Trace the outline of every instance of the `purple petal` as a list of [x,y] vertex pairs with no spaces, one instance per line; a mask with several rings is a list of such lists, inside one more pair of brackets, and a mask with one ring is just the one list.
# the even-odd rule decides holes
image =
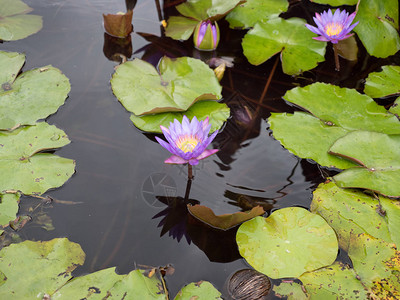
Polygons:
[[207,149],[195,159],[200,160],[201,160],[219,151],[219,149]]
[[201,26],[200,24],[200,30],[199,28],[198,35],[196,40],[197,42],[197,46],[201,46],[200,45],[205,35],[207,28],[207,22],[202,22]]
[[218,40],[216,39],[218,38],[217,34],[217,30],[215,25],[211,25],[212,34],[213,42],[213,47],[215,48],[217,44]]
[[187,162],[191,165],[196,165],[200,162],[195,158],[192,158]]
[[164,133],[170,134],[170,133],[169,129],[161,125],[160,126],[160,127],[164,135],[166,134]]
[[351,25],[348,29],[348,30],[345,31],[350,32],[356,27],[354,26],[358,25],[359,21],[357,21],[357,22]]
[[166,142],[158,137],[155,137],[158,143],[167,150],[173,154],[174,154],[174,151],[170,144]]
[[314,40],[322,41],[327,42],[331,40],[329,39],[324,36],[319,36],[317,37],[313,37]]
[[206,149],[208,146],[213,140],[218,133],[218,130],[216,130],[213,134],[206,139],[203,143],[205,146]]
[[188,162],[189,161],[185,160],[182,158],[178,156],[174,155],[172,155],[172,156],[165,160],[164,163],[171,164],[184,164]]
[[314,33],[319,35],[321,34],[319,29],[315,27],[308,24],[305,24],[305,25],[308,29]]

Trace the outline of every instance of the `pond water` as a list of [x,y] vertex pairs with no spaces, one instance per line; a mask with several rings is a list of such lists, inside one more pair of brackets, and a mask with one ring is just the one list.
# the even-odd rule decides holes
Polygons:
[[[205,227],[194,221],[179,203],[173,208],[160,201],[161,197],[184,196],[187,174],[186,168],[162,163],[169,155],[154,139],[153,135],[144,134],[133,125],[129,118],[130,114],[121,105],[111,91],[110,80],[117,63],[108,59],[110,51],[102,25],[102,13],[114,13],[125,10],[125,2],[121,0],[29,0],[25,2],[44,18],[44,28],[38,33],[20,41],[0,44],[0,50],[24,52],[27,58],[23,71],[51,64],[60,69],[71,81],[71,91],[65,105],[46,120],[67,132],[72,143],[57,151],[58,155],[76,160],[76,173],[64,186],[45,194],[59,200],[79,202],[73,205],[54,203],[41,207],[52,220],[55,230],[47,231],[33,222],[27,224],[19,233],[24,240],[47,240],[57,237],[66,237],[80,244],[86,254],[85,264],[73,273],[79,275],[116,265],[120,273],[125,273],[141,265],[159,266],[174,265],[175,274],[165,277],[172,297],[186,284],[202,280],[210,281],[228,298],[224,286],[231,275],[238,270],[249,267],[239,254],[234,240],[235,231],[222,232]],[[132,54],[128,59],[139,58],[156,63],[161,56],[190,56],[206,59],[211,57],[229,56],[235,59],[233,68],[228,68],[222,81],[224,100],[232,109],[232,116],[214,142],[212,147],[221,149],[219,153],[202,162],[194,169],[195,175],[190,194],[192,201],[210,207],[217,214],[231,213],[249,209],[252,205],[261,204],[270,212],[283,207],[294,206],[309,207],[313,190],[324,178],[328,171],[308,161],[299,159],[287,151],[271,135],[266,120],[271,112],[294,111],[281,98],[285,92],[293,87],[318,80],[358,88],[360,78],[384,62],[378,62],[362,54],[365,59],[355,64],[343,62],[341,73],[335,73],[329,48],[327,55],[328,61],[313,71],[296,78],[282,74],[280,62],[275,69],[276,57],[258,67],[250,65],[242,54],[240,42],[244,32],[229,30],[227,24],[221,22],[221,40],[219,49],[213,53],[200,53],[193,49],[192,42],[182,43],[163,37],[156,1],[143,0],[137,2],[133,13]],[[310,19],[309,5],[300,1],[287,15],[302,13],[304,17]],[[36,199],[23,198],[20,210],[39,203]],[[264,96],[264,90],[271,72],[272,80]],[[171,7],[162,12],[163,19],[172,11]]]

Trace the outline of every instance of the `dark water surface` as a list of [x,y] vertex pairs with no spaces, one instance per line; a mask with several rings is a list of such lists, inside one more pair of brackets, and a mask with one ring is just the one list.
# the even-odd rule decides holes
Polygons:
[[[125,2],[121,0],[30,0],[25,2],[44,18],[44,27],[39,33],[20,41],[0,44],[0,50],[23,52],[28,56],[23,71],[50,64],[60,69],[71,81],[71,91],[65,105],[46,121],[64,130],[71,140],[71,144],[57,151],[58,155],[76,160],[76,173],[64,186],[46,194],[59,200],[83,202],[74,206],[55,203],[45,209],[56,229],[49,232],[30,222],[20,233],[24,239],[47,240],[57,237],[66,237],[80,244],[87,255],[85,265],[77,269],[74,274],[79,275],[116,265],[120,273],[128,272],[138,265],[164,266],[172,263],[176,273],[166,278],[172,298],[187,283],[202,280],[210,280],[222,293],[226,281],[233,272],[249,266],[239,257],[234,239],[234,231],[223,233],[203,227],[187,216],[182,205],[177,204],[174,210],[160,201],[155,196],[184,196],[186,184],[186,168],[162,164],[169,153],[153,140],[153,136],[143,134],[133,126],[126,111],[113,95],[109,81],[117,63],[109,60],[103,52],[105,39],[102,24],[102,13],[114,13],[125,10]],[[316,165],[297,158],[284,149],[269,133],[266,120],[270,112],[294,110],[281,100],[282,95],[296,83],[311,83],[311,79],[293,78],[282,74],[279,63],[265,97],[261,97],[269,75],[275,62],[275,58],[258,67],[251,66],[241,54],[240,40],[244,33],[227,31],[227,25],[221,21],[222,35],[221,45],[216,53],[202,55],[235,56],[235,68],[228,69],[222,82],[224,99],[232,109],[234,115],[212,145],[221,149],[219,153],[205,160],[196,167],[190,198],[213,209],[216,214],[230,213],[251,208],[252,203],[262,203],[269,211],[288,206],[308,207],[316,184],[323,181],[321,172]],[[134,54],[128,59],[141,58],[154,62],[164,54],[175,56],[185,55],[199,57],[199,53],[193,50],[191,42],[181,43],[161,37],[160,21],[155,1],[143,0],[137,3],[133,16],[132,50]],[[313,80],[331,76],[332,64],[327,63],[329,72],[320,71],[307,75]],[[164,234],[159,224],[168,211],[165,230],[174,228]],[[344,73],[356,85],[356,80],[344,66]],[[244,106],[252,112],[253,118],[246,117]]]

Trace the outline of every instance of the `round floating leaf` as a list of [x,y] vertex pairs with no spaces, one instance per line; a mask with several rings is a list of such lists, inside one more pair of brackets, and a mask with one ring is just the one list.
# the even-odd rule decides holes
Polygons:
[[202,281],[195,283],[191,283],[182,288],[179,292],[174,299],[175,300],[193,299],[200,300],[223,299],[220,297],[221,293],[210,283],[206,281]]
[[274,285],[273,289],[277,297],[281,298],[285,297],[285,299],[290,300],[307,300],[308,298],[306,294],[304,293],[301,285],[295,282],[283,282],[279,284],[281,285]]
[[365,0],[360,1],[358,13],[354,21],[359,23],[354,29],[360,39],[369,53],[375,57],[384,58],[394,54],[400,49],[400,39],[397,31],[399,28],[399,4],[398,0],[387,0],[383,1],[379,0]]
[[205,206],[199,205],[188,205],[188,210],[192,216],[209,225],[213,227],[218,229],[227,230],[236,226],[257,216],[264,214],[264,210],[261,206],[257,206],[253,208],[249,211],[243,212],[238,212],[231,214],[215,215],[213,211],[209,208]]
[[172,38],[176,40],[186,40],[192,35],[195,28],[199,22],[198,20],[195,20],[180,16],[173,16],[168,19],[167,26],[165,30],[165,35]]
[[136,127],[143,131],[157,133],[162,133],[160,126],[161,125],[168,128],[171,122],[175,119],[182,123],[183,116],[186,115],[191,120],[195,115],[198,120],[205,120],[207,116],[211,125],[211,129],[210,132],[220,129],[230,115],[230,109],[226,104],[213,101],[198,101],[185,112],[169,112],[150,115],[137,116],[132,114],[130,119]]
[[28,15],[26,14],[33,10],[23,2],[19,0],[0,0],[0,40],[13,41],[25,38],[28,36],[38,32],[42,27],[42,17],[35,15]]
[[322,217],[311,213],[303,208],[293,207],[280,209],[274,212],[267,218],[257,217],[244,223],[239,227],[236,238],[239,248],[240,253],[252,267],[272,278],[297,277],[305,272],[314,270],[331,264],[336,259],[338,248],[338,244],[335,233]]
[[245,55],[251,64],[258,65],[264,62],[281,51],[282,66],[284,73],[291,75],[299,74],[307,70],[313,69],[320,62],[324,61],[325,50],[326,42],[315,41],[311,38],[317,36],[304,26],[305,21],[297,18],[293,18],[285,20],[281,18],[275,18],[265,22],[258,23],[243,37],[242,45]]
[[303,158],[310,158],[322,165],[344,169],[355,165],[344,160],[338,160],[332,155],[326,154],[336,140],[351,131],[360,129],[395,134],[400,134],[400,123],[396,117],[381,106],[377,105],[373,99],[354,90],[321,83],[316,83],[305,87],[291,89],[284,95],[284,99],[293,103],[311,112],[312,116],[301,112],[295,112],[294,115],[288,114],[272,114],[269,120],[274,137],[282,143],[284,147],[293,153]]
[[361,282],[357,279],[355,271],[340,262],[335,262],[333,265],[311,272],[304,273],[299,279],[303,282],[303,285],[311,299],[369,299],[367,291],[364,288]]
[[358,47],[356,39],[354,35],[344,40],[339,40],[337,44],[336,43],[336,48],[339,55],[347,60],[352,61],[354,62],[358,60]]
[[0,51],[0,69],[5,71],[0,77],[2,80],[0,83],[0,129],[9,129],[21,125],[33,125],[38,119],[42,119],[55,112],[64,102],[70,90],[69,80],[59,69],[49,66],[44,67],[25,72],[14,80],[23,63],[24,56],[17,53],[9,53]]
[[362,234],[360,235],[352,235],[348,253],[353,263],[354,270],[356,271],[361,281],[373,294],[373,299],[400,299],[400,253],[393,244],[389,244],[383,240],[374,238],[366,234]]
[[139,59],[127,62],[119,66],[111,79],[111,83],[114,94],[127,110],[132,112],[137,115],[176,111],[185,111],[198,100],[217,100],[221,98],[221,87],[213,71],[203,61],[187,57],[183,57],[175,59],[164,57],[159,64],[159,72],[150,64]]
[[27,241],[5,247],[0,252],[0,270],[5,276],[3,283],[0,286],[0,299],[9,299],[11,294],[13,299],[42,299],[45,294],[50,294],[67,282],[71,277],[71,273],[78,265],[82,265],[86,256],[79,245],[74,243],[65,238],[61,238],[43,242],[39,242]]
[[10,194],[0,194],[0,226],[8,225],[9,222],[15,220],[17,216],[16,215],[18,211],[18,206],[20,195],[16,193],[12,193],[12,194],[8,193]]
[[231,28],[249,28],[254,26],[257,22],[266,20],[278,17],[280,13],[287,11],[289,4],[287,0],[272,0],[268,1],[262,0],[248,0],[243,4],[239,5],[226,16],[226,19],[229,23]]
[[317,213],[322,216],[335,231],[338,237],[340,247],[346,251],[348,250],[351,235],[356,235],[366,233],[389,242],[400,239],[400,235],[396,226],[398,221],[396,215],[400,212],[399,208],[394,207],[390,209],[390,216],[385,217],[384,212],[380,210],[380,205],[385,206],[389,206],[388,202],[392,202],[389,198],[380,197],[380,201],[357,190],[340,188],[333,182],[320,184],[313,194],[313,199],[310,208],[312,212]]
[[0,191],[9,190],[18,190],[25,194],[41,194],[45,192],[49,189],[58,187],[62,185],[71,177],[74,171],[75,164],[73,160],[64,158],[48,153],[38,153],[40,151],[62,147],[70,142],[65,133],[61,130],[44,122],[34,126],[22,127],[10,132],[0,132]]
[[309,114],[301,112],[296,112],[293,114],[272,113],[268,121],[271,129],[275,138],[280,141],[285,148],[294,154],[302,158],[312,159],[321,165],[331,167],[335,167],[341,169],[345,169],[356,165],[345,159],[328,154],[328,150],[335,141],[349,132],[348,130],[335,126],[330,126]]
[[336,7],[338,6],[347,5],[356,5],[358,1],[359,0],[311,0],[311,2],[314,2],[320,4],[325,4]]
[[201,21],[208,19],[217,20],[223,17],[233,9],[239,4],[243,2],[242,0],[209,0],[205,1],[193,0],[189,0],[175,7],[180,13],[186,17]]
[[387,196],[396,197],[400,197],[400,162],[400,135],[388,135],[376,132],[362,131],[354,131],[339,139],[335,143],[330,149],[330,153],[343,157],[358,163],[361,167],[350,168],[334,176],[335,182],[341,187],[347,187],[368,189]]
[[387,65],[389,66],[382,66],[382,72],[374,72],[369,74],[367,79],[366,79],[364,91],[366,94],[373,98],[379,98],[387,96],[400,94],[400,66],[393,66]]

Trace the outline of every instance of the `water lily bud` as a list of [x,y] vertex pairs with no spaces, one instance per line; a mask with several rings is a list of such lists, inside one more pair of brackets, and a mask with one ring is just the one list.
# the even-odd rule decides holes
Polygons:
[[201,22],[196,26],[193,38],[194,38],[194,44],[197,49],[202,50],[210,51],[216,49],[218,45],[220,37],[219,28],[216,21],[212,23],[209,19]]

